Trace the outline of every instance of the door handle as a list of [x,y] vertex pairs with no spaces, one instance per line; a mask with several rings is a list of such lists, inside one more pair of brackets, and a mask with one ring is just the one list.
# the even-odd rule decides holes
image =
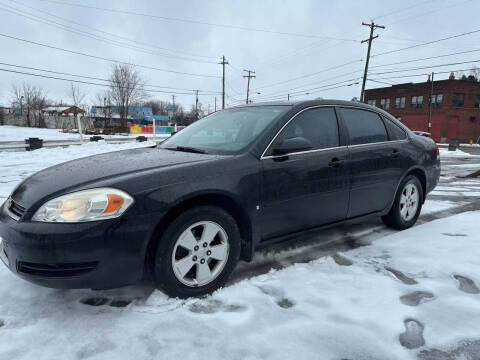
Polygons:
[[390,156],[394,158],[398,158],[400,155],[400,151],[395,149],[396,150],[393,150]]
[[327,164],[331,167],[337,168],[342,165],[345,161],[344,159],[340,159],[335,157],[331,159],[331,161]]

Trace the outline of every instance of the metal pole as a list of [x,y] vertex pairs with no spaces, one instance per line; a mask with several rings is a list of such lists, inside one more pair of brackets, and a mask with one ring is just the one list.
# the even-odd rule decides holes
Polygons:
[[431,87],[429,99],[429,106],[427,128],[427,132],[429,132],[430,134],[431,124],[432,105],[432,100],[434,88],[434,72],[432,72],[431,77]]
[[153,139],[155,139],[156,125],[156,121],[154,117],[153,118]]
[[80,137],[80,141],[83,142],[82,126],[81,122],[81,118],[80,113],[77,113],[76,116],[77,116],[78,128]]

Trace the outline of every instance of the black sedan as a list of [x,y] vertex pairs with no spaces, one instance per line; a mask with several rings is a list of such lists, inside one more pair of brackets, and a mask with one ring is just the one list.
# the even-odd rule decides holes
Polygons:
[[157,147],[122,151],[93,156],[61,164],[41,171],[23,181],[0,208],[0,256],[11,271],[32,282],[49,287],[106,289],[136,283],[149,273],[157,286],[171,296],[181,297],[200,296],[223,286],[239,260],[249,261],[256,249],[278,241],[292,239],[301,232],[368,216],[380,216],[387,225],[397,229],[407,229],[416,222],[427,193],[437,185],[440,171],[439,150],[430,138],[416,135],[389,114],[375,107],[353,102],[318,100],[296,103],[264,103],[232,108],[209,115],[176,134]]

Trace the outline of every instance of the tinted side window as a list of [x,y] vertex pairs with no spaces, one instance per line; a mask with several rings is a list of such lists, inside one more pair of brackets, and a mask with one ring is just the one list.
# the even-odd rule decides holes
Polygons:
[[390,140],[394,141],[397,140],[402,140],[406,139],[406,132],[397,125],[392,121],[385,119],[385,124],[387,128]]
[[282,131],[275,140],[274,145],[282,143],[285,139],[297,137],[303,137],[309,140],[312,144],[312,150],[335,147],[339,146],[339,134],[337,121],[335,112],[332,107],[322,107],[304,111],[295,117]]
[[346,124],[349,134],[350,140],[350,144],[354,145],[381,142],[388,140],[386,129],[380,117],[376,113],[359,109],[343,108],[342,107],[341,112]]

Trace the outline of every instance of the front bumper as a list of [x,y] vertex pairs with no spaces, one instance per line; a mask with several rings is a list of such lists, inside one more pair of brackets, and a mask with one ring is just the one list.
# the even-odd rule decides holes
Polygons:
[[58,288],[85,288],[102,289],[113,288],[138,282],[143,276],[146,249],[154,227],[152,215],[137,216],[133,218],[122,218],[103,221],[70,224],[17,221],[11,218],[3,207],[0,210],[0,258],[13,273],[29,281],[44,286]]

